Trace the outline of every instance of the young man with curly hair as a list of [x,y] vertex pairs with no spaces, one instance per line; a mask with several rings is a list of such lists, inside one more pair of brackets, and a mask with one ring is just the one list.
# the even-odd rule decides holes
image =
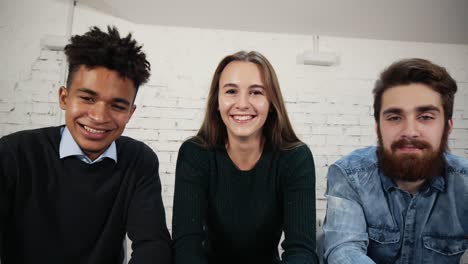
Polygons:
[[67,86],[59,89],[59,105],[65,112],[65,125],[17,132],[0,138],[0,258],[2,264],[37,263],[122,263],[124,258],[123,244],[126,232],[132,241],[133,253],[129,263],[171,263],[170,237],[165,220],[165,213],[161,196],[161,185],[158,173],[158,162],[156,154],[144,143],[121,135],[135,110],[134,100],[139,87],[147,81],[150,75],[150,65],[137,42],[129,35],[121,38],[116,27],[108,27],[108,33],[94,27],[82,35],[73,36],[65,51],[69,65]]

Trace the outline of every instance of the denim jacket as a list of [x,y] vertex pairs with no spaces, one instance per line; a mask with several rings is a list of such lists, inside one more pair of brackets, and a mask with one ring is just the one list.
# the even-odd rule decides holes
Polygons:
[[325,262],[330,264],[341,263],[369,263],[426,264],[459,263],[461,257],[468,246],[468,160],[446,153],[445,158],[446,163],[444,175],[437,176],[430,181],[414,196],[402,190],[389,178],[382,174],[378,167],[375,146],[357,150],[329,167],[327,189],[327,213],[324,225],[324,250]]

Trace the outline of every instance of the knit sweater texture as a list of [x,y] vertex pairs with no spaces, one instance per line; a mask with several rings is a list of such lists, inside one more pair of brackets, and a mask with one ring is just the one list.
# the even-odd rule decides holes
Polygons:
[[123,136],[116,140],[118,163],[108,158],[90,165],[74,157],[59,158],[60,126],[39,129],[17,132],[0,139],[0,255],[2,264],[41,263],[70,263],[97,264],[110,263],[121,264],[124,256],[123,245],[126,232],[132,241],[133,252],[130,263],[171,263],[170,236],[167,229],[161,195],[161,186],[158,173],[158,160],[154,152],[143,143]]
[[[305,145],[286,151],[273,151],[269,146],[265,147],[259,160],[253,168],[247,171],[239,170],[231,160],[224,145],[211,149],[204,149],[189,140],[181,146],[177,160],[173,215],[173,232],[175,259],[175,264],[230,263],[254,263],[258,264],[269,263],[317,263],[315,235],[315,174],[313,158],[309,148]],[[277,246],[284,230],[285,238],[282,244],[284,251],[280,260]]]

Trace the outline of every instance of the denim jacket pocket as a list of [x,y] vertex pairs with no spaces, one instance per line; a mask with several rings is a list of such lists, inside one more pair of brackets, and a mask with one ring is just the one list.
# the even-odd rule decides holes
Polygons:
[[368,249],[367,255],[377,263],[393,263],[396,259],[398,255],[400,248],[400,231],[396,229],[392,229],[378,228],[368,227],[369,244]]
[[468,239],[460,238],[449,238],[429,236],[424,236],[423,239],[424,247],[431,250],[443,255],[456,255],[462,253],[467,249]]
[[458,263],[461,257],[465,251],[468,247],[468,239],[460,237],[449,237],[431,236],[427,235],[423,237],[423,244],[425,249],[424,254],[424,259],[428,261],[427,263]]

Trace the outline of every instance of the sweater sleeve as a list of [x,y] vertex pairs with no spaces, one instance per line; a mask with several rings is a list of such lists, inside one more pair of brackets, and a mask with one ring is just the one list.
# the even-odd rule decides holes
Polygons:
[[208,263],[206,254],[203,245],[206,236],[204,230],[205,221],[207,209],[207,190],[208,188],[207,171],[204,167],[209,161],[204,150],[190,142],[185,142],[181,147],[179,151],[176,168],[176,175],[174,195],[173,218],[172,231],[173,229],[174,252],[175,264],[204,264]]
[[5,140],[8,140],[4,137],[0,139],[0,263],[5,254],[4,250],[5,250],[6,243],[5,239],[7,227],[7,217],[11,207],[13,192],[14,180],[16,173],[16,163],[14,157],[11,152],[11,149]]
[[316,251],[316,243],[315,224],[316,220],[315,195],[315,168],[312,154],[306,144],[290,151],[282,161],[283,189],[284,232],[285,238],[282,244],[284,251],[282,255],[282,262],[285,264],[311,264],[319,263]]
[[132,254],[129,264],[155,263],[168,264],[172,263],[171,248],[171,239],[167,227],[165,217],[165,213],[161,195],[161,184],[158,172],[159,164],[156,154],[148,147],[144,144],[143,154],[143,160],[140,168],[135,168],[136,171],[142,174],[136,182],[136,189],[129,208],[127,223],[127,232],[129,237],[132,241]]

